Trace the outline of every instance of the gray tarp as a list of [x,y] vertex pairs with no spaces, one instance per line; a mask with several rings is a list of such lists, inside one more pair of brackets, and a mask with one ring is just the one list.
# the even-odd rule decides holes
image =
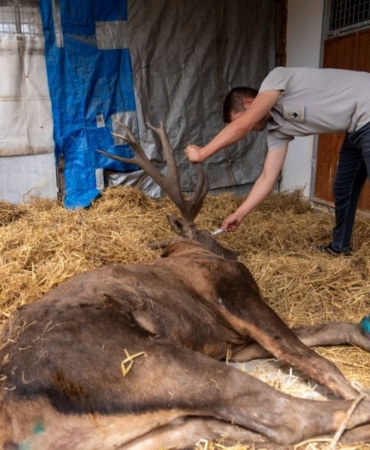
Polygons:
[[[146,120],[155,125],[161,120],[165,124],[181,173],[183,191],[192,191],[194,187],[195,172],[184,156],[183,150],[189,142],[204,146],[222,127],[222,103],[225,95],[233,87],[243,85],[258,88],[263,79],[275,65],[275,12],[276,2],[272,0],[134,0],[128,2],[128,19],[125,30],[125,40],[131,53],[139,127],[140,143],[151,159],[160,163],[162,159],[158,142],[145,126]],[[211,189],[242,185],[255,181],[259,174],[266,149],[264,133],[252,133],[238,144],[222,151],[207,160],[205,166]],[[111,183],[139,184],[154,197],[159,194],[158,188],[141,171],[130,174],[117,174],[109,177]]]

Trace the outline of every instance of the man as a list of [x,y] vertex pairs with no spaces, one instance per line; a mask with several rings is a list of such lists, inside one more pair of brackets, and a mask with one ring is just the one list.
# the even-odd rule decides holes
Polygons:
[[351,239],[357,205],[361,190],[370,171],[370,73],[333,69],[289,68],[279,67],[271,71],[262,84],[258,92],[249,88],[236,88],[229,92],[224,103],[224,121],[229,124],[203,148],[191,144],[184,151],[191,162],[200,162],[216,152],[238,141],[252,131],[261,131],[267,126],[268,150],[261,175],[257,180],[248,196],[238,209],[223,221],[222,229],[235,232],[245,216],[261,203],[274,187],[284,162],[289,142],[296,136],[315,134],[346,132],[346,136],[341,149],[334,184],[336,226],[333,230],[332,242],[321,250],[334,255],[349,254],[351,249]]

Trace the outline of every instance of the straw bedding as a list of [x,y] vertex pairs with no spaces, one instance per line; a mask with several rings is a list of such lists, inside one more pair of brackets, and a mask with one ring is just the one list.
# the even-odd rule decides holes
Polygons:
[[[68,211],[57,201],[34,199],[28,204],[16,206],[0,201],[0,326],[17,307],[36,300],[53,287],[81,272],[108,264],[139,262],[158,257],[158,251],[147,248],[147,244],[169,237],[170,232],[165,215],[178,212],[167,198],[157,201],[147,197],[134,188],[120,187],[107,190],[89,209]],[[366,314],[370,314],[370,217],[357,217],[353,240],[354,255],[347,257],[334,258],[318,252],[316,246],[330,241],[333,217],[330,213],[313,211],[309,204],[298,191],[288,194],[273,194],[259,207],[247,217],[237,232],[221,235],[217,238],[230,248],[240,252],[240,259],[251,270],[268,302],[289,326],[294,326],[339,320],[358,321]],[[336,363],[349,379],[358,381],[366,387],[370,388],[370,355],[356,347],[317,348],[320,353]],[[233,211],[242,200],[226,194],[207,197],[197,221],[198,228],[216,230],[225,216]],[[200,443],[198,448],[226,448]],[[370,448],[364,444],[361,448]]]

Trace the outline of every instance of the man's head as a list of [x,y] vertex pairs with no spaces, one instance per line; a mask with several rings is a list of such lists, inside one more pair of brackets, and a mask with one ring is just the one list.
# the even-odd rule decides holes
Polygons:
[[[235,120],[241,116],[249,107],[253,102],[258,93],[257,89],[246,87],[236,87],[231,90],[227,95],[224,102],[223,113],[223,119],[225,123],[229,123]],[[268,114],[257,123],[253,126],[253,131],[260,131],[264,130],[269,119],[270,115]]]
[[257,96],[258,92],[256,89],[247,87],[236,87],[231,90],[227,95],[224,101],[223,110],[223,120],[225,123],[229,123],[235,119],[235,115],[241,115],[237,113],[244,113],[248,106],[254,99]]

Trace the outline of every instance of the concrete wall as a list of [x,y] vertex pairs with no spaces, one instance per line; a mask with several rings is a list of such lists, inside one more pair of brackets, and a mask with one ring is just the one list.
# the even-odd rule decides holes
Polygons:
[[3,157],[0,158],[0,200],[4,200],[15,204],[24,203],[30,200],[31,197],[39,197],[57,199],[57,191],[56,174],[54,160],[54,154],[44,154],[42,155]]
[[[320,67],[321,58],[322,29],[324,10],[324,0],[288,0],[287,48],[287,66],[292,67]],[[310,197],[312,181],[315,173],[315,158],[316,136],[303,137],[296,138],[290,143],[287,158],[282,173],[282,179],[280,187],[281,191],[302,188],[305,196]]]
[[[0,71],[1,75],[0,98],[0,200],[16,203],[26,202],[32,196],[49,197],[55,199],[57,195],[57,185],[54,159],[53,125],[51,107],[48,88],[44,52],[44,44],[38,0],[23,2],[3,2],[1,21],[11,21],[2,30],[0,38]],[[24,22],[24,38],[20,40],[18,35],[9,32],[10,23],[16,23],[19,18]],[[23,14],[22,9],[27,2],[26,9]]]

